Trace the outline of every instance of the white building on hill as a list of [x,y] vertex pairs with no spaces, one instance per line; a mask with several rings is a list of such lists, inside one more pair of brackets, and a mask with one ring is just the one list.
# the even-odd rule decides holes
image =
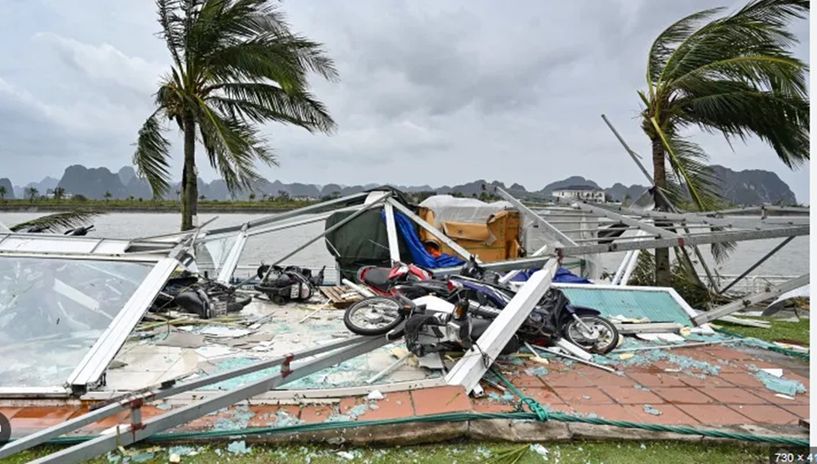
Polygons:
[[605,192],[597,187],[579,185],[577,186],[570,186],[554,190],[552,194],[555,198],[557,202],[584,201],[601,203],[605,202]]

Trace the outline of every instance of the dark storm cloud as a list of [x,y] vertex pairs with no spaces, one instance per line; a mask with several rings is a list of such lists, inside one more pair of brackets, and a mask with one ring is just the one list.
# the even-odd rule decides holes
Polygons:
[[[740,1],[564,1],[469,2],[291,1],[281,4],[295,30],[323,43],[342,74],[339,84],[314,80],[314,93],[326,102],[340,127],[332,136],[315,135],[273,123],[264,130],[280,159],[281,168],[261,168],[266,176],[287,181],[346,184],[376,182],[442,185],[483,178],[515,182],[537,190],[550,181],[574,174],[592,178],[601,184],[645,182],[598,117],[606,112],[636,150],[646,154],[648,147],[636,121],[640,107],[636,90],[644,88],[644,67],[650,42],[668,24],[694,11],[724,4],[733,10]],[[84,8],[72,8],[69,2],[0,0],[4,15],[0,20],[0,151],[4,166],[0,174],[21,183],[48,175],[58,176],[67,164],[105,165],[115,169],[130,162],[136,130],[151,110],[152,94],[160,74],[168,68],[168,58],[157,32],[152,3],[138,0],[83,2]],[[776,170],[803,200],[809,187],[807,170],[787,171],[768,147],[756,141],[730,149],[720,137],[700,137],[713,161],[736,169],[753,168]],[[16,162],[39,152],[53,157],[47,166]],[[807,39],[807,24],[795,24],[799,36]],[[807,61],[807,44],[801,44],[796,54]],[[202,165],[202,176],[212,178],[213,171]]]

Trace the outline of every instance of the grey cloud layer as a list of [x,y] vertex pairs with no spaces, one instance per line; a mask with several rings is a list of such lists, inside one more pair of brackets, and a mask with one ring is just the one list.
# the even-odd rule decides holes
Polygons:
[[[639,103],[635,91],[644,87],[644,66],[650,41],[669,23],[696,10],[723,4],[715,1],[658,1],[399,2],[339,1],[282,2],[294,29],[324,43],[341,71],[341,83],[315,81],[314,92],[327,103],[340,126],[334,136],[310,135],[301,130],[273,124],[265,130],[280,159],[281,168],[263,168],[264,175],[286,181],[352,183],[381,182],[441,185],[482,178],[516,182],[537,189],[552,180],[574,174],[592,178],[602,184],[644,182],[598,117],[605,111],[637,150],[646,153],[646,143],[637,126]],[[0,0],[5,16],[0,22],[0,174],[21,183],[48,175],[59,175],[68,163],[117,167],[129,163],[136,131],[151,109],[151,91],[169,63],[156,33],[152,3],[139,0],[83,1],[84,8],[71,8],[69,2]],[[802,201],[808,192],[808,169],[789,173],[768,148],[756,141],[730,149],[719,137],[701,137],[714,162],[738,169],[755,168],[776,170]],[[800,37],[807,38],[807,24],[796,24]],[[808,44],[802,44],[797,54],[807,60]],[[212,179],[214,172],[202,166],[202,176]],[[26,162],[36,156],[48,163]]]

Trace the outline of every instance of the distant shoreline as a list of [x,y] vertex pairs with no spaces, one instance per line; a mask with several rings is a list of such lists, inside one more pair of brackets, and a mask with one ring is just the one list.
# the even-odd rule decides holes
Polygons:
[[[82,209],[88,209],[106,212],[159,213],[180,213],[180,203],[170,201],[150,202],[142,202],[127,200],[88,200],[82,201],[60,200],[37,200],[33,202],[26,200],[5,200],[0,202],[0,212],[55,212]],[[200,201],[197,208],[199,213],[240,213],[253,212],[272,213],[288,211],[316,203],[312,201],[293,201],[284,202],[256,201],[258,202],[238,201],[234,202],[226,201],[213,202],[205,201]]]

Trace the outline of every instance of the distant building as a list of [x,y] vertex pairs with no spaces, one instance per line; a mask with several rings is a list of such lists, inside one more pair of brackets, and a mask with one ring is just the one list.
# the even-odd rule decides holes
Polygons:
[[552,194],[558,202],[581,201],[594,202],[601,203],[605,202],[605,192],[597,187],[579,185],[577,186],[570,186],[554,190]]

